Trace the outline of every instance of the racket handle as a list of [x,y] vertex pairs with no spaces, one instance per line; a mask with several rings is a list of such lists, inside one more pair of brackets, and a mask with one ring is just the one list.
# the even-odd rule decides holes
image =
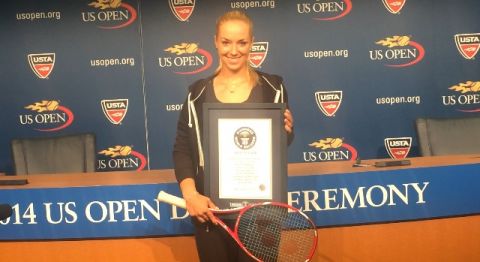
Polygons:
[[170,194],[162,190],[163,191],[160,191],[157,197],[157,200],[173,205],[174,205],[181,208],[186,209],[186,204],[185,200],[176,196]]

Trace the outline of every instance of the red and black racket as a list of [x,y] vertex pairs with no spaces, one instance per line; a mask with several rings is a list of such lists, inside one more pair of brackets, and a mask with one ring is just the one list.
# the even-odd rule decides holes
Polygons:
[[[278,261],[310,261],[315,251],[318,237],[315,225],[306,215],[299,210],[293,207],[283,203],[269,202],[252,204],[240,208],[221,210],[212,209],[216,221],[237,243],[245,252],[257,261],[271,262]],[[174,196],[163,191],[160,191],[157,198],[160,201],[168,203],[184,209],[186,209],[186,203],[184,199]],[[233,230],[228,227],[218,216],[239,213]]]

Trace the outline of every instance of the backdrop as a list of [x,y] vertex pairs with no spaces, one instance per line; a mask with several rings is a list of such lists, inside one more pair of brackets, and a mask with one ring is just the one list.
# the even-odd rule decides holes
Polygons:
[[445,117],[477,115],[480,110],[480,69],[477,52],[480,45],[480,2],[472,0],[416,0],[303,0],[299,1],[261,0],[253,1],[211,0],[207,1],[183,0],[123,0],[19,1],[7,0],[0,11],[1,49],[0,79],[1,97],[0,172],[13,172],[10,144],[12,138],[51,136],[93,131],[97,136],[97,171],[172,168],[172,148],[178,115],[190,84],[213,73],[217,65],[216,51],[213,42],[215,19],[232,8],[244,9],[253,18],[255,41],[249,62],[259,70],[282,76],[289,93],[290,104],[295,120],[296,137],[288,152],[289,162],[343,161],[358,158],[401,158],[417,156],[419,149],[413,121],[419,117]]

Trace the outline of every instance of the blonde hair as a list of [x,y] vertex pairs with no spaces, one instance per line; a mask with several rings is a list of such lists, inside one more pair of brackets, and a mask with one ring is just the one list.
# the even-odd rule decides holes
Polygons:
[[242,21],[248,24],[250,31],[250,37],[253,37],[253,23],[249,16],[245,13],[241,11],[237,10],[233,10],[225,13],[217,19],[216,24],[216,34],[217,36],[221,25],[226,22],[235,20]]
[[[225,13],[217,19],[216,24],[216,32],[215,36],[217,37],[220,29],[220,26],[226,22],[235,20],[244,22],[248,25],[250,33],[250,37],[252,41],[253,39],[253,23],[251,19],[245,12],[237,10],[233,10]],[[258,74],[257,73],[252,67],[249,63],[248,66],[248,70],[252,83],[257,83],[259,78]],[[222,67],[221,60],[220,60],[219,64],[215,72],[216,76],[220,71]]]

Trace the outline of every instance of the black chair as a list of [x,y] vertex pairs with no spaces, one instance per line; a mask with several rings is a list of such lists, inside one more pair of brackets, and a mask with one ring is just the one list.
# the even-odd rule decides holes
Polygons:
[[15,172],[17,175],[28,174],[63,173],[80,172],[95,172],[95,138],[94,134],[88,133],[86,134],[80,134],[64,136],[39,138],[14,139],[11,143],[12,149]]
[[416,120],[416,129],[419,141],[420,153],[423,156],[452,155],[465,154],[473,154],[480,153],[480,117],[465,117],[461,118],[420,118]]

